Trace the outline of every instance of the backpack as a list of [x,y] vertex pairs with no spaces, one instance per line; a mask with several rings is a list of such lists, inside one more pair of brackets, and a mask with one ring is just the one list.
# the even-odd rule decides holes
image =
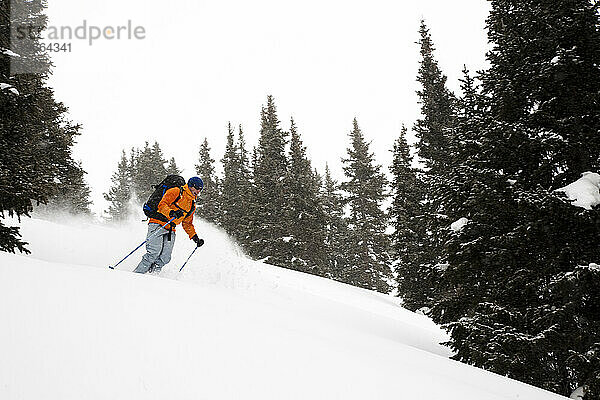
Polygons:
[[[169,220],[167,217],[158,211],[158,205],[167,190],[175,187],[179,187],[180,191],[179,195],[173,203],[174,205],[180,199],[183,192],[183,187],[186,183],[184,178],[178,175],[169,175],[158,184],[153,186],[155,190],[149,197],[147,201],[143,206],[143,210],[146,216],[165,222]],[[186,217],[195,211],[195,204],[193,203],[191,210],[187,212]]]

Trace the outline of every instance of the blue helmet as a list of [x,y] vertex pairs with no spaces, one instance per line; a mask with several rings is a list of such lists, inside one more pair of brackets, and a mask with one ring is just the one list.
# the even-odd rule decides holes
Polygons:
[[201,178],[196,176],[194,176],[189,179],[187,183],[189,187],[193,187],[199,190],[202,190],[204,186],[204,184]]

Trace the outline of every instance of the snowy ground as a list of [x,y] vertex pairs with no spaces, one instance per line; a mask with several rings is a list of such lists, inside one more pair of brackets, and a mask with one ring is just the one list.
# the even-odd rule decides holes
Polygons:
[[145,225],[139,222],[116,228],[75,221],[55,223],[37,219],[23,219],[22,232],[33,253],[29,256],[0,254],[0,399],[262,399],[430,399],[434,400],[559,399],[565,398],[448,359],[449,351],[438,343],[447,339],[444,333],[425,317],[400,308],[397,299],[342,284],[248,260],[224,234],[207,224],[197,224],[199,235],[207,240],[205,246],[199,249],[181,274],[177,271],[194,247],[180,228],[173,261],[157,276],[130,274],[142,255],[142,249],[115,270],[107,269],[144,239]]

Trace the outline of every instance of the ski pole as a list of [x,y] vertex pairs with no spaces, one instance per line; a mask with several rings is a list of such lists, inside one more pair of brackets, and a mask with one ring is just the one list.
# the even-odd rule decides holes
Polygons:
[[[158,230],[148,237],[139,245],[127,255],[116,264],[113,266],[109,266],[110,269],[114,269],[116,267],[142,246],[151,238],[155,236],[158,232],[161,232]],[[168,221],[161,227],[163,228],[172,222],[175,218],[175,216]]]
[[196,246],[190,255],[184,263],[180,269],[179,272],[181,272],[194,253],[199,246]]

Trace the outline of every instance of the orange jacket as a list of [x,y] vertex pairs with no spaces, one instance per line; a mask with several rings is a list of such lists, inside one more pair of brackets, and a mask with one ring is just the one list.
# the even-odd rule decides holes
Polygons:
[[[180,194],[180,187],[175,187],[167,190],[158,205],[157,209],[161,214],[165,215],[168,219],[172,219],[169,215],[170,211],[175,210],[180,210],[184,213],[183,217],[175,219],[172,223],[176,225],[180,224],[191,239],[196,233],[193,223],[193,211],[189,216],[185,217],[191,209],[195,199],[187,185],[184,185],[179,201],[177,198]],[[157,223],[163,226],[165,222],[154,218],[150,218],[149,223]],[[169,225],[164,228],[169,228]],[[173,225],[173,232],[175,229]]]

